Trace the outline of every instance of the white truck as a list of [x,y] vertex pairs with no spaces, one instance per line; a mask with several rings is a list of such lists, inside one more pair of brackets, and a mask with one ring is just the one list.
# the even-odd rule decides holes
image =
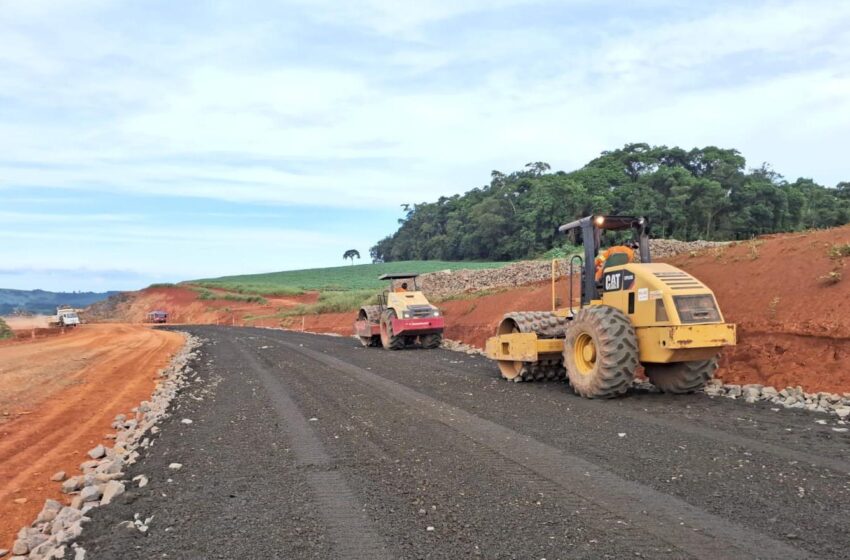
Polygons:
[[61,306],[57,308],[56,315],[51,317],[50,324],[51,326],[66,327],[74,327],[80,325],[81,322],[75,309],[65,306]]

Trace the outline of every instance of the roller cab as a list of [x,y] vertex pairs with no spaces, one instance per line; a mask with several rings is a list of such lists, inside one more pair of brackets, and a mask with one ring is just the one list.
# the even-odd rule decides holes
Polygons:
[[736,344],[736,326],[725,322],[712,291],[693,276],[671,265],[662,263],[633,263],[606,269],[602,277],[600,304],[619,309],[629,318],[637,336],[640,363],[666,363],[709,359],[715,356],[722,348]]

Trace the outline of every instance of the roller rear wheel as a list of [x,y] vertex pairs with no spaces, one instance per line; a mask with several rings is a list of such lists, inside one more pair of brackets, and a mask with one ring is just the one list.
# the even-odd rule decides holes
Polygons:
[[567,331],[563,359],[570,383],[577,394],[589,398],[611,398],[622,394],[631,386],[638,363],[639,353],[635,331],[628,317],[619,310],[610,306],[598,305],[580,309]]
[[[379,324],[380,320],[380,306],[366,306],[368,307],[361,308],[358,314],[358,321],[366,321],[372,324]],[[377,347],[381,346],[381,339],[380,335],[376,335],[372,336],[357,336],[363,346],[368,347]]]
[[380,326],[380,338],[383,348],[389,350],[402,350],[405,346],[405,337],[394,335],[392,328],[392,320],[396,318],[396,314],[394,310],[388,309],[381,315]]
[[502,360],[498,360],[498,366],[503,378],[511,381],[520,382],[527,373],[529,364],[520,361]]
[[717,357],[703,361],[683,362],[664,364],[644,364],[647,377],[657,388],[666,393],[679,394],[692,393],[702,388],[712,378],[717,366]]
[[[527,370],[527,366],[526,362],[507,360],[499,360],[498,364],[501,374],[504,379],[520,382]],[[521,332],[521,328],[514,317],[508,315],[503,320],[498,327],[497,334],[509,334]]]
[[434,333],[420,336],[420,341],[422,348],[427,349],[433,349],[437,348],[441,345],[442,341],[442,333]]

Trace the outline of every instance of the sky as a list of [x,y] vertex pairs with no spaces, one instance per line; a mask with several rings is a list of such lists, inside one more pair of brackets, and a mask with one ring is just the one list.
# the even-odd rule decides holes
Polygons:
[[636,141],[688,148],[711,145],[740,150],[753,168],[766,161],[789,180],[804,176],[829,186],[850,178],[846,148],[850,132],[850,2],[839,0],[715,1],[621,0],[343,0],[234,1],[0,0],[0,288],[103,291],[136,289],[155,282],[344,264],[343,251],[357,248],[367,263],[369,247],[396,228],[402,204],[429,201],[486,184],[493,169],[509,173],[532,161],[547,161],[555,169],[574,170],[603,151]]

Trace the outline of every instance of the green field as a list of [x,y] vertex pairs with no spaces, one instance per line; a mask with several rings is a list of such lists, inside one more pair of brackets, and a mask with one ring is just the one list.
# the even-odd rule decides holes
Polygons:
[[504,262],[456,262],[434,261],[404,261],[376,264],[353,265],[316,269],[310,269],[194,280],[187,282],[189,284],[247,294],[255,294],[268,296],[281,295],[295,295],[308,291],[333,292],[359,290],[378,290],[387,284],[377,279],[380,275],[388,273],[423,273],[444,270],[498,268],[510,263]]

